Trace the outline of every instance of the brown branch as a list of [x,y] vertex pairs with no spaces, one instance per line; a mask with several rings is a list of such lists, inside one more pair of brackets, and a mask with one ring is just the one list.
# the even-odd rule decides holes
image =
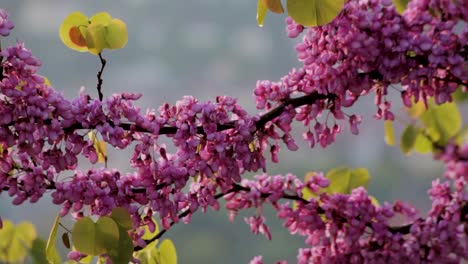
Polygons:
[[[226,195],[234,192],[243,191],[247,192],[250,191],[250,188],[242,186],[238,184],[233,184],[233,187],[224,193],[218,193],[213,197],[217,200]],[[412,224],[407,224],[409,225],[391,227],[391,226],[388,227],[389,231],[394,234],[398,233],[403,234],[409,234]],[[300,202],[305,203],[310,202],[305,199],[296,195],[288,194],[284,192],[281,198]],[[163,229],[151,239],[145,240],[146,244],[150,244],[163,236],[169,229]],[[468,202],[462,209],[461,219],[464,219],[468,212]],[[178,215],[179,219],[184,217],[193,212],[189,208]],[[262,193],[260,197],[264,199],[268,198],[273,193]],[[317,209],[317,214],[324,214],[325,210],[319,206]],[[134,247],[134,251],[139,251],[143,249],[143,247],[137,246]],[[372,228],[372,223],[368,222],[370,223],[366,223],[366,227]],[[176,222],[171,222],[170,227],[176,224]],[[342,218],[340,219],[344,222],[346,222],[346,219]],[[422,218],[417,221],[425,221]]]
[[[295,108],[305,105],[310,105],[315,103],[320,100],[326,100],[324,99],[334,100],[337,96],[334,94],[330,94],[326,95],[315,92],[310,94],[295,98],[290,98],[284,99],[281,104],[262,115],[256,123],[257,130],[259,130],[267,123],[272,120],[281,115],[288,106]],[[129,123],[122,123],[117,126],[127,131],[133,130],[137,132],[148,133],[150,132],[143,128],[134,125]],[[177,133],[178,127],[166,126],[159,129],[158,135],[171,135]],[[224,124],[217,124],[217,131],[222,131],[235,128],[235,121],[231,121]],[[84,128],[80,123],[76,123],[71,126],[64,129],[68,131],[83,129],[92,129],[95,127],[90,127]],[[197,126],[196,133],[204,135],[205,133],[202,126]],[[108,123],[112,125],[112,121]],[[7,125],[9,126],[13,124],[12,123]]]

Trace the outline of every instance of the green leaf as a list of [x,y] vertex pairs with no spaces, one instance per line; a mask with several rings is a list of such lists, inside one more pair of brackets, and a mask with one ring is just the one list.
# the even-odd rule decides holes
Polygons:
[[108,251],[114,249],[118,246],[119,234],[120,234],[118,224],[111,218],[106,216],[102,216],[96,223],[96,244],[102,247]]
[[287,6],[288,14],[298,23],[305,26],[318,26],[326,24],[332,21],[341,11],[343,7],[345,1],[343,0],[287,0]]
[[36,238],[33,242],[29,253],[32,259],[33,264],[41,264],[48,263],[45,252],[46,252],[46,243],[47,242],[42,239],[38,238]]
[[401,136],[401,140],[400,147],[403,153],[408,154],[413,148],[416,141],[416,139],[419,133],[418,129],[414,126],[410,125],[406,127]]
[[159,249],[159,263],[162,264],[177,264],[177,256],[175,247],[171,240],[166,239],[160,244]]
[[396,10],[400,15],[405,11],[410,0],[392,0]]
[[109,250],[108,254],[111,259],[113,264],[126,264],[131,260],[134,248],[132,239],[131,238],[127,232],[127,231],[120,227],[119,229],[118,227],[119,233],[119,238],[118,243],[116,247]]
[[460,103],[464,102],[468,100],[468,92],[463,92],[461,84],[457,89],[452,95],[452,99],[453,98],[455,102]]
[[265,17],[266,17],[268,11],[267,7],[264,2],[264,0],[258,0],[257,9],[257,17],[256,15],[257,24],[261,27],[263,27]]
[[91,255],[97,255],[105,252],[105,248],[98,248],[96,244],[96,227],[94,223],[91,218],[87,217],[83,217],[77,221],[74,225],[72,232],[72,241],[75,248],[79,251],[86,254]]
[[429,109],[421,115],[420,119],[421,121],[427,129],[432,129],[436,131],[440,134],[440,139],[437,141],[442,144],[446,144],[449,140],[459,132],[462,126],[462,119],[458,108],[455,103],[445,103],[441,105],[437,105],[430,103]]
[[118,207],[113,209],[111,214],[110,217],[121,227],[126,230],[129,230],[133,228],[133,223],[130,215],[126,209],[121,207]]
[[119,240],[119,229],[117,223],[109,217],[103,216],[95,223],[88,217],[84,217],[77,221],[74,226],[72,232],[72,241],[77,250],[88,255],[99,255],[117,247]]
[[60,217],[61,216],[57,215],[53,224],[46,246],[46,256],[48,263],[53,264],[60,264],[61,262],[60,256],[58,254],[55,245],[57,231],[59,224]]
[[393,122],[388,120],[384,122],[385,130],[385,134],[384,138],[387,145],[392,146],[395,144],[395,139],[393,127]]

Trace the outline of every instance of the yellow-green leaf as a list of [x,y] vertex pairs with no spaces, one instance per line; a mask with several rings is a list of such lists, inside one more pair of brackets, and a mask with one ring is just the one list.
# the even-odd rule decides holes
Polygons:
[[0,250],[0,262],[14,263],[18,262],[22,262],[32,247],[33,243],[37,236],[35,228],[33,224],[29,222],[22,222],[15,226],[11,221],[7,220],[3,220],[3,226],[0,230]]
[[128,41],[128,34],[126,25],[122,20],[118,19],[112,19],[106,28],[106,34],[105,38],[106,42],[106,48],[113,49],[119,49],[125,47]]
[[397,12],[400,14],[401,14],[405,11],[410,0],[392,0]]
[[160,244],[159,249],[159,263],[162,264],[177,264],[177,256],[175,247],[171,240],[166,239]]
[[390,145],[388,146],[393,146],[395,143],[395,139],[393,127],[393,122],[388,120],[387,119],[384,123],[385,129],[385,133],[384,137],[386,144]]
[[102,51],[106,46],[106,38],[105,40],[106,29],[104,25],[96,23],[93,23],[88,26],[88,29],[86,33],[86,43],[90,53],[94,55],[97,55],[102,52]]
[[351,175],[350,176],[348,190],[349,194],[352,190],[361,186],[366,188],[371,178],[369,172],[366,168],[358,168],[354,169],[350,170]]
[[327,177],[330,181],[330,185],[325,189],[327,193],[333,194],[334,193],[341,193],[345,194],[350,192],[348,192],[349,181],[351,176],[351,171],[347,168],[337,168],[330,170],[326,175],[326,179]]
[[53,264],[61,264],[61,260],[60,257],[57,252],[55,245],[57,231],[59,224],[60,217],[61,216],[57,215],[54,222],[50,232],[48,240],[46,246],[46,256],[48,263]]
[[418,103],[413,103],[411,107],[410,108],[406,108],[407,110],[408,115],[414,119],[418,118],[427,110],[423,100],[422,99],[417,102]]
[[[159,227],[156,220],[153,218],[152,217],[152,221],[155,225],[155,229],[154,232],[151,232],[148,227],[148,225],[143,226],[142,229],[143,227],[145,231],[142,237],[144,240],[148,240],[151,239],[156,236],[159,232]],[[156,240],[146,245],[146,247],[142,250],[148,250],[155,247],[158,242],[158,240]]]
[[446,143],[459,132],[462,126],[462,119],[458,108],[456,103],[445,103],[441,105],[437,105],[430,103],[429,109],[421,115],[420,119],[421,121],[427,129],[432,129],[436,131],[440,134],[440,139],[438,140],[442,145]]
[[400,147],[403,153],[408,154],[413,148],[417,137],[419,132],[417,128],[412,125],[410,125],[406,127],[401,136],[401,140]]
[[107,160],[107,151],[105,142],[101,140],[98,140],[94,132],[92,131],[91,130],[88,134],[88,135],[90,139],[93,143],[93,147],[95,148],[97,156],[98,156],[98,162],[103,163],[105,163]]
[[105,216],[101,216],[96,223],[96,245],[103,248],[107,251],[117,248],[118,244],[119,236],[119,228],[116,222],[112,218]]
[[264,3],[270,11],[281,14],[285,12],[284,11],[282,4],[280,0],[263,0]]
[[93,24],[101,24],[104,26],[106,26],[112,19],[111,15],[109,13],[105,12],[101,12],[95,14],[89,19],[92,25]]
[[85,15],[80,12],[75,12],[68,15],[64,20],[61,25],[59,32],[60,37],[63,43],[69,48],[80,52],[84,52],[88,51],[88,47],[86,45],[85,34],[82,34],[85,32],[88,25],[89,24],[88,19]]
[[257,13],[256,17],[257,23],[261,28],[263,26],[265,17],[266,17],[268,10],[267,6],[265,4],[264,0],[258,0],[257,9]]
[[433,144],[424,134],[420,133],[419,133],[416,138],[413,148],[413,150],[423,154],[429,153],[433,151]]
[[135,257],[141,261],[141,264],[161,264],[157,262],[160,260],[158,259],[159,255],[159,249],[155,247],[153,247],[153,248],[149,250],[139,251],[135,254],[134,253]]
[[305,26],[317,26],[326,24],[332,21],[341,11],[343,7],[345,0],[289,0],[287,2],[287,10],[289,15],[298,23]]

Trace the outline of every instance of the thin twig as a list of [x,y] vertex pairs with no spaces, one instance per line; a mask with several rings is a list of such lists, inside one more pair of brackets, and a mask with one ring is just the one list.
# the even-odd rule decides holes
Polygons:
[[102,87],[103,80],[101,77],[106,64],[106,60],[102,57],[102,53],[99,53],[98,55],[101,63],[101,67],[97,75],[98,82],[97,87],[99,99],[101,102],[103,98]]

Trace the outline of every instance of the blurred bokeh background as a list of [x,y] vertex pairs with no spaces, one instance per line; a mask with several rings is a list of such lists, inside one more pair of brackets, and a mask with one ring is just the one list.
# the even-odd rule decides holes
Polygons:
[[[70,0],[66,1],[52,0],[2,0],[0,8],[8,10],[16,25],[9,38],[2,41],[2,48],[21,40],[44,63],[39,73],[48,77],[56,90],[63,91],[67,98],[75,97],[82,86],[96,96],[96,74],[100,65],[98,58],[87,53],[77,53],[65,47],[59,39],[58,29],[63,19],[72,11],[80,11],[89,16],[104,10],[128,23],[129,41],[124,49],[110,52],[106,50],[103,55],[108,61],[103,77],[105,95],[124,91],[141,92],[145,96],[138,102],[142,109],[156,108],[164,102],[174,103],[185,95],[193,95],[201,100],[214,100],[216,95],[227,95],[238,98],[240,103],[252,113],[256,113],[252,92],[257,80],[278,80],[292,68],[300,65],[295,56],[294,45],[299,39],[287,39],[284,27],[285,16],[268,14],[264,28],[258,27],[255,20],[256,0],[207,0],[185,1],[149,0],[108,0],[92,1]],[[300,138],[300,128],[296,133],[301,150],[293,153],[283,150],[280,157],[280,164],[268,164],[269,174],[283,174],[291,172],[301,177],[308,171],[326,171],[337,166],[367,167],[373,177],[368,190],[381,202],[392,202],[398,199],[411,202],[425,214],[431,204],[426,193],[433,178],[440,177],[443,168],[441,164],[432,160],[430,155],[403,155],[397,147],[386,146],[383,139],[383,122],[372,117],[376,110],[372,97],[368,97],[347,113],[361,113],[364,119],[359,136],[352,136],[346,123],[343,132],[333,145],[325,149],[318,147],[309,150]],[[269,242],[265,237],[252,235],[242,217],[255,212],[241,213],[232,224],[229,220],[225,211],[203,213],[198,211],[189,225],[177,224],[165,236],[173,240],[177,249],[180,263],[246,263],[256,255],[263,255],[266,264],[283,259],[295,262],[298,247],[304,245],[302,238],[289,235],[276,218],[271,208],[264,208],[274,239]],[[52,205],[48,195],[35,205],[27,204],[17,207],[11,206],[11,200],[5,192],[0,195],[0,216],[17,222],[30,219],[37,227],[41,236],[46,238],[53,220],[59,208]],[[110,151],[110,165],[128,172],[128,154]],[[398,99],[394,106],[396,114],[404,116]],[[398,93],[394,91],[393,97],[398,98]]]

